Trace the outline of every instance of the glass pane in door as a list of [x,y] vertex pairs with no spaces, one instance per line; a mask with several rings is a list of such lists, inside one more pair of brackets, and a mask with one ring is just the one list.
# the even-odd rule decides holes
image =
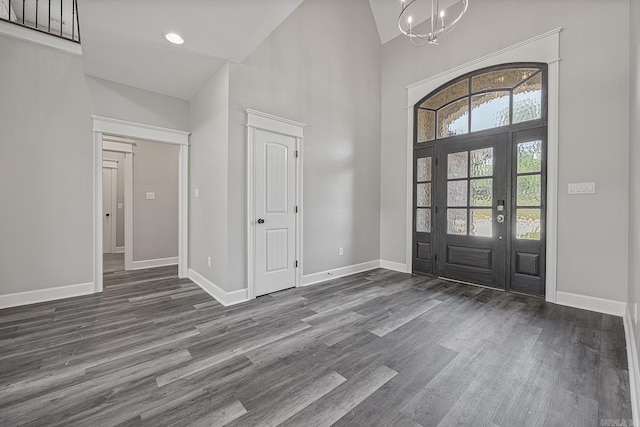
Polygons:
[[539,73],[516,88],[513,92],[513,123],[519,123],[542,118],[542,74]]
[[431,207],[431,183],[423,183],[421,184],[417,184],[416,188],[417,196],[417,207]]
[[540,172],[542,165],[542,141],[536,140],[517,144],[517,174],[526,173]]
[[469,233],[470,236],[491,237],[493,236],[493,224],[492,209],[470,209],[470,221],[471,221]]
[[431,209],[423,208],[418,208],[416,211],[416,232],[431,233]]
[[482,179],[475,179],[471,180],[470,191],[470,206],[492,206],[493,180],[492,178],[484,178]]
[[416,198],[416,208],[415,212],[416,218],[416,232],[421,233],[431,233],[431,218],[432,192],[432,157],[422,157],[417,159],[416,164],[416,182],[415,186]]
[[459,181],[449,181],[447,191],[447,205],[450,207],[467,207],[467,180],[461,180]]
[[421,109],[419,109],[417,115],[418,115],[417,134],[417,142],[421,143],[433,140],[435,139],[435,112]]
[[467,235],[467,208],[463,209],[447,209],[447,234],[462,235]]
[[483,149],[471,151],[471,177],[484,177],[493,175],[493,147]]
[[448,154],[447,162],[448,168],[447,178],[452,179],[467,178],[468,174],[468,154],[467,150],[462,152],[452,153]]
[[431,181],[431,157],[425,157],[417,159],[417,181],[420,182]]
[[510,93],[507,91],[491,92],[472,96],[471,101],[471,131],[473,132],[508,125],[510,118]]
[[536,174],[534,175],[525,175],[517,177],[517,206],[541,206],[541,174]]
[[454,102],[437,111],[438,133],[438,138],[441,138],[468,133],[468,117],[469,111],[467,98]]
[[517,209],[516,238],[530,240],[540,240],[541,236],[541,209]]

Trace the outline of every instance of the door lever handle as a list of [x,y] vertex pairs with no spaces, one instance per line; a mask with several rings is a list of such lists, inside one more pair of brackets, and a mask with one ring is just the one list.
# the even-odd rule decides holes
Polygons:
[[258,224],[263,224],[265,222],[264,219],[260,218],[257,220]]

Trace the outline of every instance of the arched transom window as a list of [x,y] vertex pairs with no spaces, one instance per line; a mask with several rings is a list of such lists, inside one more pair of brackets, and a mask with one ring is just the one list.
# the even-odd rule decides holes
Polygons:
[[454,80],[426,97],[416,105],[416,143],[423,143],[453,136],[525,122],[542,119],[545,109],[543,96],[545,81],[545,64],[509,64],[477,71]]

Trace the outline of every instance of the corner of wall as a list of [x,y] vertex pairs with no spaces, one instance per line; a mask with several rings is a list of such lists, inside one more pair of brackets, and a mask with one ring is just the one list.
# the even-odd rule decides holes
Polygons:
[[190,102],[190,125],[191,135],[190,139],[189,218],[189,256],[190,278],[192,270],[198,272],[198,276],[217,286],[223,292],[227,288],[228,278],[228,203],[229,185],[228,181],[229,119],[229,67],[226,63],[209,80]]
[[194,270],[189,268],[188,278],[191,280],[225,307],[248,301],[248,290],[244,289],[228,292],[224,290]]
[[640,370],[639,353],[633,327],[634,319],[628,304],[627,303],[624,318],[624,327],[627,346],[627,354],[631,402],[633,418],[633,425],[640,426]]

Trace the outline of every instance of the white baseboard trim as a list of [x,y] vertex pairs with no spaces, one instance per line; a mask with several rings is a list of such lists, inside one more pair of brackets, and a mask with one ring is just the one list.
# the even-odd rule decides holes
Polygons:
[[626,343],[629,375],[630,387],[630,394],[634,426],[640,426],[640,367],[638,350],[640,351],[635,342],[635,335],[633,329],[633,317],[631,313],[629,304],[625,304],[625,312],[623,317]]
[[73,285],[69,285],[51,288],[0,295],[0,309],[31,304],[91,294],[94,293],[94,283],[86,283]]
[[188,278],[223,305],[228,306],[248,301],[248,289],[243,289],[230,292],[225,291],[198,273],[192,269],[188,269]]
[[125,251],[125,247],[123,246],[119,247],[117,247],[115,248],[115,252],[113,253],[124,253]]
[[556,304],[568,306],[576,308],[584,309],[596,312],[623,317],[625,312],[626,303],[618,301],[599,298],[560,291],[556,291]]
[[303,276],[302,281],[302,286],[306,286],[345,276],[375,269],[380,267],[380,260],[367,262],[353,265],[306,275]]
[[168,257],[170,258],[153,259],[149,260],[133,261],[132,264],[132,269],[137,270],[158,267],[178,264],[178,257]]
[[401,263],[390,261],[380,259],[380,268],[382,268],[394,271],[405,273],[409,273],[411,272],[407,265],[403,263]]

